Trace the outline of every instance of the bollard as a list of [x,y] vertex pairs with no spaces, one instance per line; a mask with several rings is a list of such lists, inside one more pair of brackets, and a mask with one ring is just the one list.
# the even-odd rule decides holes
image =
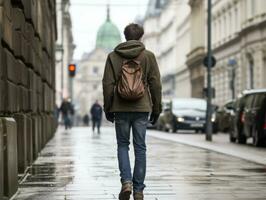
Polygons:
[[3,123],[3,127],[4,149],[4,197],[10,198],[17,192],[18,186],[18,175],[17,154],[17,126],[15,120],[12,118],[0,118],[0,119]]
[[27,140],[27,129],[28,131],[26,117],[24,114],[15,114],[14,117],[17,123],[17,131],[18,129],[17,135],[17,139],[18,157],[18,173],[22,174],[26,172],[25,171],[28,165],[27,154],[27,149],[28,145]]
[[4,168],[4,160],[3,156],[4,158],[3,154],[4,156],[3,152],[4,154],[3,138],[3,132],[4,132],[3,128],[3,124],[1,118],[0,120],[0,200],[4,199],[3,198],[3,193],[4,187],[3,189],[4,184],[4,180],[3,178],[4,172],[3,174],[4,170],[3,172]]

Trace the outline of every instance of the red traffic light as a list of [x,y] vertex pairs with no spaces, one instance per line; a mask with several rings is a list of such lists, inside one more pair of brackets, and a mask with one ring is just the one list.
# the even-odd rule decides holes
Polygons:
[[74,77],[76,72],[76,65],[74,64],[69,64],[68,67],[69,75],[70,77]]

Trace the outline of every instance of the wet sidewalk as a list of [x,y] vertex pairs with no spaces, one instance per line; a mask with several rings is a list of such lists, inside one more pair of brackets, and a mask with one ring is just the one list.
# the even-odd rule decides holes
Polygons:
[[[145,199],[162,200],[226,200],[230,199],[239,200],[262,200],[266,199],[266,166],[255,164],[244,160],[210,151],[150,137],[147,138],[148,144],[148,164],[145,195]],[[89,128],[76,128],[70,131],[59,130],[54,139],[49,142],[38,159],[30,169],[28,173],[20,184],[19,192],[15,200],[83,200],[100,199],[105,200],[117,198],[120,189],[119,174],[117,166],[116,151],[116,145],[113,128],[103,128],[100,136],[93,134]]]

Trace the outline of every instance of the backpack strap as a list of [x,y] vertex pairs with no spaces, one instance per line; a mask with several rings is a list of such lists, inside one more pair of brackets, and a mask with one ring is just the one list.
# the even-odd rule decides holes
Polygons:
[[[141,51],[141,53],[134,59],[134,63],[135,62],[140,65],[141,62],[144,57],[145,54],[144,53],[145,50]],[[146,88],[148,86],[147,82],[148,72],[147,74],[148,69],[147,71],[147,66],[145,66],[145,70],[143,70],[143,76],[142,79],[145,85]],[[142,68],[143,69],[143,65]]]

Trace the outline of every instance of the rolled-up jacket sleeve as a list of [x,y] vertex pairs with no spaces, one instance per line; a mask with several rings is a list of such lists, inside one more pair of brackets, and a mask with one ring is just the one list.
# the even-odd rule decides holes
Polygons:
[[109,113],[112,105],[114,92],[115,82],[116,82],[114,76],[111,62],[110,57],[111,56],[108,56],[106,61],[104,73],[102,81],[103,90],[104,104],[104,111]]

